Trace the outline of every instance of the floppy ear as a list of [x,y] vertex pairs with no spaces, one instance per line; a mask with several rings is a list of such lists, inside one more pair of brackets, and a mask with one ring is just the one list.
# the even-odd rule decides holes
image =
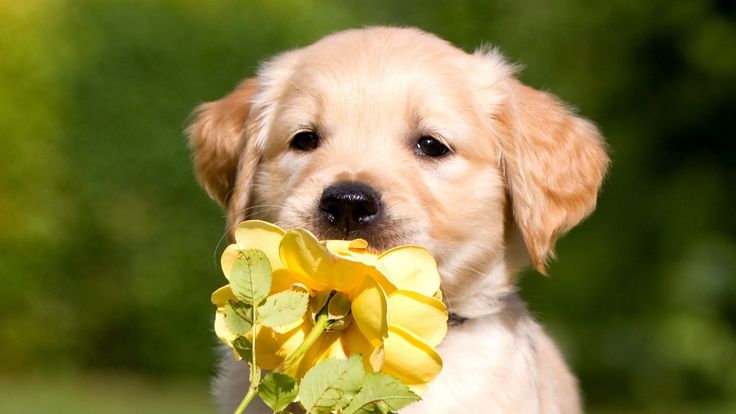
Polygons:
[[[227,206],[235,185],[238,166],[241,161],[241,157],[246,149],[246,126],[251,106],[251,99],[259,85],[256,77],[244,81],[236,87],[234,91],[217,101],[202,104],[194,110],[195,121],[188,127],[189,144],[193,154],[194,169],[198,180],[211,197],[224,207]],[[255,168],[258,159],[247,162],[251,168]],[[252,177],[248,173],[245,177]]]
[[535,268],[545,275],[545,265],[552,255],[556,239],[586,217],[595,207],[598,192],[609,163],[604,142],[597,128],[590,122],[577,116],[554,96],[528,87],[510,78],[509,105],[500,120],[506,125],[506,135],[502,140],[502,157],[514,218],[521,232]]

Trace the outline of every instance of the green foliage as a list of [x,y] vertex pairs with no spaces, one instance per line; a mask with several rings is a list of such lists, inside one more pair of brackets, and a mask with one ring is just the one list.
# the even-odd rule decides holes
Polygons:
[[290,324],[300,319],[306,312],[309,300],[309,294],[301,291],[286,290],[267,297],[264,303],[258,308],[258,312],[259,323],[272,328]]
[[271,372],[264,376],[258,386],[259,395],[262,401],[275,412],[282,411],[291,404],[298,394],[299,387],[295,379],[287,375],[275,372]]
[[251,361],[253,356],[253,347],[251,342],[244,336],[240,336],[233,341],[233,347],[236,352],[241,359],[245,361]]
[[234,295],[247,305],[255,307],[263,300],[267,297],[271,288],[272,277],[271,272],[271,265],[267,256],[262,251],[253,249],[243,251],[238,257],[233,265],[230,281],[230,285]]
[[361,414],[378,413],[385,414],[389,412],[397,411],[414,402],[418,401],[420,398],[405,385],[394,377],[383,373],[370,373],[365,375],[361,389],[353,398],[351,402],[342,410],[342,414]]
[[349,402],[360,389],[362,380],[365,374],[362,359],[359,355],[351,355],[348,360],[334,359],[327,359],[314,366],[307,372],[302,380],[298,396],[301,404],[308,414],[325,414],[335,411]]
[[372,24],[416,25],[470,50],[488,41],[525,68],[518,76],[529,85],[555,93],[598,124],[608,141],[614,162],[596,210],[589,220],[561,239],[548,279],[530,272],[522,278],[522,295],[558,342],[579,378],[589,412],[732,412],[736,399],[736,262],[736,191],[736,152],[733,116],[736,111],[736,15],[732,1],[606,1],[558,0],[544,3],[474,0],[435,2],[418,1],[292,0],[203,2],[91,0],[0,1],[0,7],[0,235],[0,372],[11,377],[28,370],[128,370],[150,375],[209,377],[215,364],[212,311],[207,294],[223,284],[217,258],[226,241],[222,212],[197,185],[183,134],[189,112],[199,103],[220,98],[273,53],[301,46],[335,30]]
[[386,414],[397,411],[420,398],[396,378],[384,373],[365,373],[361,355],[353,354],[347,360],[335,359],[326,359],[309,370],[302,380],[298,396],[301,404],[307,413],[322,414],[337,412],[344,414]]
[[236,335],[245,335],[252,326],[252,307],[238,302],[234,303],[230,301],[224,306],[225,323],[228,329]]
[[131,414],[157,414],[173,412],[180,414],[199,414],[210,413],[214,410],[206,381],[183,381],[179,379],[168,379],[164,381],[140,376],[129,376],[117,374],[83,373],[73,376],[60,376],[49,373],[36,375],[16,375],[12,377],[0,377],[0,389],[2,393],[0,400],[0,413],[45,414],[49,413],[60,414]]

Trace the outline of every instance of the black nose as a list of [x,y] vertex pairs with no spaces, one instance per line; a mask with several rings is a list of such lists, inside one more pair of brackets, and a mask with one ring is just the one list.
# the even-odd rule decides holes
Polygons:
[[342,232],[344,231],[346,235],[352,231],[368,226],[378,218],[381,208],[380,196],[373,188],[363,182],[346,181],[333,184],[325,189],[320,200],[319,207],[322,217],[329,225]]

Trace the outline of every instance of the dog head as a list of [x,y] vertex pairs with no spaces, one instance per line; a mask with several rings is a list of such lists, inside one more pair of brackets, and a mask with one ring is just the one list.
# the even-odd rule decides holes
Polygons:
[[232,93],[217,101],[200,105],[189,131],[197,177],[209,194],[227,209],[229,228],[248,217],[269,220],[285,228],[306,227],[322,239],[365,239],[378,251],[402,244],[416,244],[428,247],[437,258],[448,303],[459,314],[470,317],[494,311],[503,297],[514,290],[514,272],[529,261],[542,273],[558,237],[592,212],[608,162],[602,138],[591,123],[578,117],[552,95],[526,87],[514,78],[513,68],[494,50],[481,50],[471,55],[436,37],[415,29],[380,27],[339,32],[304,48],[282,54],[263,64],[256,76],[241,83]]

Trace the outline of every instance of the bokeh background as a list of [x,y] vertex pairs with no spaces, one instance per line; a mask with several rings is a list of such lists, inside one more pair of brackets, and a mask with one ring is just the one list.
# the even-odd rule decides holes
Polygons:
[[579,377],[590,413],[736,413],[736,71],[736,3],[729,0],[653,1],[517,0],[396,1],[300,0],[238,1],[113,0],[0,0],[0,413],[107,413],[215,412],[207,391],[215,360],[210,292],[224,282],[217,265],[224,225],[223,213],[196,185],[183,132],[193,106],[221,97],[273,53],[307,44],[332,31],[377,23],[420,26],[470,51],[485,41],[496,45],[514,62],[526,65],[519,77],[528,84],[558,94],[599,125],[610,143],[613,164],[595,215],[560,241],[550,279],[528,272],[521,288],[533,311],[556,338]]

